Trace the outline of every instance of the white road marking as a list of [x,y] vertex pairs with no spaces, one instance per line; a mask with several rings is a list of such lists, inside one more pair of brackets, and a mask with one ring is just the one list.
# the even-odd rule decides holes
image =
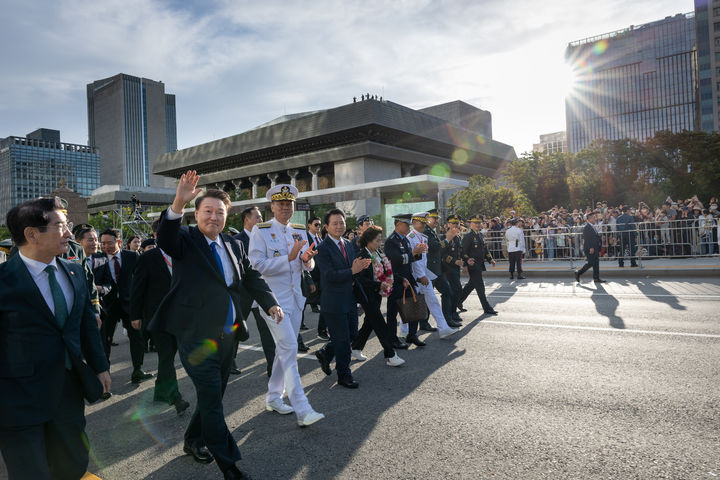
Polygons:
[[489,320],[482,320],[481,324],[489,323],[489,324],[512,325],[551,328],[574,329],[581,330],[602,331],[609,332],[626,333],[649,334],[675,336],[710,338],[715,338],[720,339],[720,334],[707,334],[701,333],[679,332],[657,331],[649,330],[627,329],[622,329],[603,327],[579,326],[571,325],[548,324],[525,322],[516,322]]
[[[552,296],[576,296],[582,298],[588,298],[592,296],[630,297],[666,297],[689,298],[700,298],[715,299],[720,298],[720,295],[702,294],[654,294],[632,293],[601,293],[582,291],[576,292],[542,292],[543,296],[551,295]],[[519,291],[515,292],[499,291],[492,291],[487,294],[490,295],[510,297],[518,295],[525,296],[535,295],[539,292],[525,292]]]
[[[239,348],[247,350],[257,351],[261,352],[263,351],[262,347],[251,345],[245,345],[239,344]],[[314,360],[318,361],[314,354],[300,353],[298,353],[297,357]]]

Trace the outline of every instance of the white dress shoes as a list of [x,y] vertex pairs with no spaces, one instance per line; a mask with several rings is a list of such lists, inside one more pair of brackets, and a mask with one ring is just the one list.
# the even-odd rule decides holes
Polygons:
[[298,418],[298,425],[301,427],[305,427],[313,424],[325,418],[324,414],[312,410],[301,418]]
[[396,367],[400,366],[405,363],[405,360],[404,360],[397,355],[397,353],[395,353],[394,357],[388,358],[386,360],[386,365],[394,367]]
[[351,350],[351,358],[358,361],[363,361],[367,360],[367,357],[363,355],[362,350]]
[[454,328],[448,327],[449,328],[439,330],[438,332],[440,339],[445,338],[458,332],[459,330],[458,328]]
[[266,411],[274,411],[280,414],[284,415],[289,414],[294,412],[294,409],[289,405],[285,403],[281,400],[275,400],[270,402],[266,402]]

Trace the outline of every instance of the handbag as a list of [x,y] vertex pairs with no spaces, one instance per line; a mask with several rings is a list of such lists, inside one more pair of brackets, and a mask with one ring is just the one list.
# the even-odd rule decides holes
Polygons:
[[83,396],[89,403],[93,403],[100,399],[104,391],[104,387],[98,378],[96,374],[80,357],[73,354],[68,350],[68,354],[72,366],[72,370],[76,373],[81,385]]
[[396,300],[400,316],[403,323],[407,323],[423,321],[428,317],[428,309],[423,294],[416,294],[413,288],[411,286],[410,288],[412,295],[412,300],[408,299],[406,301],[406,292],[409,287],[404,287],[402,299],[398,299]]

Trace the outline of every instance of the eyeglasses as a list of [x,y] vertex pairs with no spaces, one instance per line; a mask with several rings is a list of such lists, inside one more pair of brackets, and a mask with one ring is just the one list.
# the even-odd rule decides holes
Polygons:
[[311,224],[313,225],[311,226],[318,227],[321,225],[320,222],[315,222]]
[[65,222],[59,222],[55,224],[51,226],[51,225],[42,226],[37,228],[42,231],[46,231],[51,228],[55,228],[61,232],[63,232],[67,229],[68,231],[73,232],[72,231],[74,224],[71,222],[63,223]]

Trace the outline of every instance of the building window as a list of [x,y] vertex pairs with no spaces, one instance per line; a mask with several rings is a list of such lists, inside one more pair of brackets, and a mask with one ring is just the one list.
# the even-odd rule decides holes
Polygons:
[[714,7],[713,10],[713,16],[720,16],[720,7]]
[[715,32],[719,32],[720,30],[720,22],[715,22],[714,25],[714,30]]

